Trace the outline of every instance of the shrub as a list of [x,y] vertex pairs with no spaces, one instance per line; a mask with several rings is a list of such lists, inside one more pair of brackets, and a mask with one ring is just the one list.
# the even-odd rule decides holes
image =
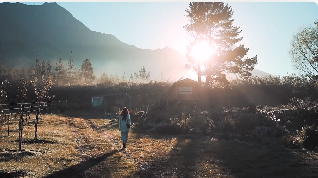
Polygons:
[[283,137],[283,142],[284,146],[289,148],[296,149],[302,148],[302,146],[300,138],[289,135],[287,135]]
[[223,111],[223,108],[219,107],[217,107],[213,109],[209,112],[210,114],[210,118],[215,122],[220,122],[222,119],[223,117],[224,119],[225,115]]
[[219,128],[221,132],[227,133],[234,132],[235,130],[235,123],[232,117],[230,116],[228,117],[226,117],[219,122],[218,125],[218,130]]
[[237,133],[242,135],[240,136],[245,136],[258,125],[258,121],[256,119],[254,114],[248,113],[240,113],[235,119],[235,126]]
[[147,115],[147,120],[148,122],[157,123],[155,124],[159,123],[168,118],[168,114],[165,112],[159,111],[155,111],[154,110],[150,111]]
[[258,124],[257,122],[258,126],[274,127],[278,124],[271,118],[269,116],[267,113],[256,112],[253,117],[255,118],[256,121],[257,119]]
[[182,128],[180,124],[174,123],[165,123],[158,125],[155,129],[155,130],[157,133],[173,135],[178,135],[187,133],[186,129]]
[[213,131],[215,129],[215,125],[213,120],[209,117],[201,115],[199,115],[195,117],[196,118],[190,117],[188,118],[189,122],[188,123],[188,127],[192,129],[192,133],[195,129],[196,131],[201,130],[202,134],[205,135],[210,135]]
[[301,137],[303,141],[303,147],[307,149],[313,149],[317,147],[318,145],[318,133],[317,126],[307,126],[303,128],[300,134]]
[[205,119],[203,121],[203,125],[202,129],[201,129],[204,135],[209,135],[213,133],[213,131],[215,128],[216,127],[214,122],[211,118],[207,117],[205,117]]
[[248,106],[248,111],[254,113],[257,111],[256,105],[254,103],[250,103]]

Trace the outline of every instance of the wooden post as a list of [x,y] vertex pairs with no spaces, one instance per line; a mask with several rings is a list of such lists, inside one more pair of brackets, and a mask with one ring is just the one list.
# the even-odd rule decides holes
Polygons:
[[[7,129],[8,137],[9,135],[9,130],[10,132],[9,123],[9,118],[11,117],[8,117],[7,116],[7,114],[5,114],[5,117],[7,117],[7,125],[8,128]],[[9,116],[10,115],[8,115],[8,116]]]
[[37,140],[37,128],[39,117],[40,112],[40,108],[38,108],[38,110],[36,112],[35,127],[35,140]]
[[21,151],[22,139],[23,130],[22,132],[23,129],[23,111],[20,116],[19,123],[19,151]]

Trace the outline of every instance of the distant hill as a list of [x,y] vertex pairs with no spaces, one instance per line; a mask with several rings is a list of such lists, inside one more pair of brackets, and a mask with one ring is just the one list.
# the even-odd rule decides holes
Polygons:
[[[71,50],[77,68],[79,68],[82,62],[86,58],[91,59],[95,73],[99,75],[103,72],[116,74],[120,77],[125,73],[127,77],[136,72],[143,66],[151,72],[152,78],[160,78],[162,72],[166,78],[172,77],[173,80],[182,76],[186,73],[183,67],[186,62],[185,56],[170,48],[166,47],[162,49],[151,50],[149,49],[141,49],[118,40],[114,35],[92,31],[78,20],[73,17],[71,13],[56,3],[45,3],[42,5],[27,5],[20,3],[0,3],[0,24],[1,28],[0,35],[0,61],[8,66],[24,66],[33,65],[37,54],[45,60],[49,59],[53,61],[57,60],[60,55],[65,62],[69,59]],[[254,75],[262,75],[267,73],[257,70],[253,70]],[[126,32],[129,33],[129,28]]]

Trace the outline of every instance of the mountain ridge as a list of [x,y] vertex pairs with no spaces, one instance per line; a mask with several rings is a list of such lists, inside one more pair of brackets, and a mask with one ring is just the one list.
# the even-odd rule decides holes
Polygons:
[[9,66],[30,65],[34,65],[36,55],[46,60],[49,59],[56,61],[60,55],[67,62],[71,51],[76,66],[78,69],[85,58],[91,59],[95,73],[99,75],[103,72],[112,74],[123,75],[124,72],[120,72],[121,68],[125,68],[126,74],[131,74],[138,71],[143,66],[158,78],[161,71],[165,71],[164,73],[169,76],[173,76],[179,78],[187,73],[183,68],[186,63],[186,56],[167,46],[157,49],[141,49],[121,41],[112,34],[107,34],[90,30],[87,26],[77,19],[68,10],[55,3],[44,3],[41,5],[28,5],[21,3],[0,3],[0,16],[9,18],[0,18],[0,24],[2,24],[2,33],[0,33],[0,61],[2,60],[4,64]]

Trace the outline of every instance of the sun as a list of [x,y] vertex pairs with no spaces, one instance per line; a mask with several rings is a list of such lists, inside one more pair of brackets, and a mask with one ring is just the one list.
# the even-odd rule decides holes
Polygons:
[[203,62],[209,59],[215,52],[210,44],[206,42],[198,42],[200,43],[196,43],[195,46],[193,46],[191,51],[189,55],[193,57],[197,62]]

